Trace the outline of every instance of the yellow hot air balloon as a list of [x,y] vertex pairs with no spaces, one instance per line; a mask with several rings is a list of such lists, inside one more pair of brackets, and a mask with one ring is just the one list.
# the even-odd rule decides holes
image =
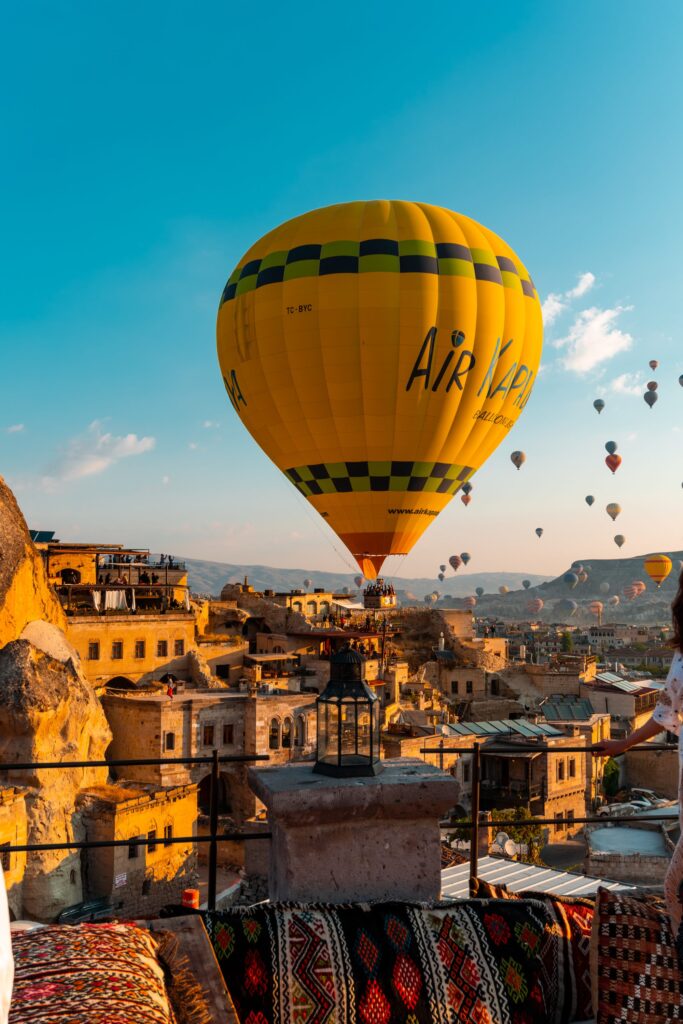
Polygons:
[[501,238],[469,218],[440,207],[400,200],[345,203],[304,214],[267,233],[241,258],[222,293],[217,322],[218,358],[230,402],[256,441],[341,538],[367,578],[374,578],[388,555],[407,554],[429,524],[505,438],[526,405],[536,378],[542,345],[542,317],[537,292],[523,263]]
[[644,561],[644,567],[646,572],[659,588],[664,580],[667,578],[672,568],[672,561],[668,556],[661,554],[655,554],[647,557]]

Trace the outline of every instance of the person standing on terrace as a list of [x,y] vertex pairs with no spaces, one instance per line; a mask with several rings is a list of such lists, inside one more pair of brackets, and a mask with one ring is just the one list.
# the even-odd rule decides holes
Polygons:
[[657,704],[649,721],[629,735],[622,739],[604,741],[592,748],[595,752],[604,756],[616,757],[638,744],[646,742],[662,731],[674,733],[678,738],[678,792],[681,833],[664,880],[664,893],[675,939],[678,937],[683,917],[683,570],[679,578],[678,590],[672,606],[673,639],[674,654],[664,688],[660,693]]

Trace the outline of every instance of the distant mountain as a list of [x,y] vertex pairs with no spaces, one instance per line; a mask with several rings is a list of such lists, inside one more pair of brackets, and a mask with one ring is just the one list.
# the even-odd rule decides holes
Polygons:
[[[564,579],[566,573],[573,571],[570,566],[555,579],[545,581],[526,590],[511,590],[506,596],[496,593],[483,595],[478,603],[477,612],[483,615],[496,615],[508,620],[518,620],[530,616],[526,606],[531,598],[540,598],[545,602],[542,612],[534,617],[546,621],[594,624],[597,618],[587,608],[594,599],[604,603],[603,622],[664,623],[670,621],[670,605],[677,590],[683,555],[683,551],[663,552],[671,558],[673,565],[670,575],[658,589],[645,572],[644,565],[645,554],[626,558],[604,559],[577,559],[589,577],[572,588]],[[643,581],[647,587],[646,591],[632,600],[628,600],[622,591],[635,581]],[[560,603],[568,599],[577,603],[577,610],[572,612]],[[619,596],[619,606],[609,605],[609,597]]]
[[[271,589],[284,592],[303,587],[304,579],[311,578],[313,586],[340,592],[346,587],[355,592],[354,574],[323,572],[303,568],[283,569],[260,565],[240,565],[192,559],[184,559],[188,567],[189,583],[193,592],[217,596],[226,582],[238,582],[247,577],[256,590]],[[512,589],[521,587],[522,579],[529,579],[534,585],[543,583],[549,578],[543,575],[508,572],[492,573],[462,573],[462,568],[456,576],[449,568],[446,579],[441,583],[436,579],[391,577],[399,595],[403,592],[410,592],[420,599],[436,589],[441,594],[457,598],[472,595],[478,586],[491,591],[501,585],[506,585]]]

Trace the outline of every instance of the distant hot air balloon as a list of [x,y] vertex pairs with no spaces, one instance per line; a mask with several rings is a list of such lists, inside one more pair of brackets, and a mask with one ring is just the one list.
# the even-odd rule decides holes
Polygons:
[[467,507],[468,506],[472,499],[470,494],[462,494],[461,499],[462,503]]
[[445,575],[443,572],[439,572],[438,577],[439,581],[442,582],[445,580]]
[[653,390],[649,391],[646,391],[643,396],[644,400],[649,407],[652,408],[658,400],[658,393]]
[[644,566],[645,570],[649,576],[656,584],[659,590],[663,581],[667,578],[671,571],[672,567],[672,561],[668,556],[661,554],[655,554],[647,557],[644,561]]
[[477,587],[475,590],[476,595],[479,597],[484,596],[482,595],[486,592],[485,591],[483,587]]
[[618,444],[614,441],[609,441],[605,443],[605,448],[609,455],[614,455],[618,448]]
[[617,454],[611,454],[606,457],[605,462],[608,467],[614,475],[621,464],[622,460],[621,456]]
[[443,573],[445,573],[447,569],[447,565],[445,564],[441,564],[439,567],[439,571]]
[[584,569],[583,571],[577,574],[579,583],[584,584],[588,579],[588,574]]
[[585,564],[583,567],[584,571],[588,573],[590,573],[592,570],[592,566]]
[[430,604],[434,602],[436,600],[433,594],[426,594],[423,600],[425,604]]
[[522,581],[523,588],[528,590],[531,586],[531,581],[527,579],[526,579]]
[[468,481],[462,485],[461,490],[465,495],[469,495],[473,489],[473,485]]
[[472,596],[468,596],[465,600],[465,605],[470,608],[476,607],[477,601],[476,597]]
[[589,610],[599,621],[601,617],[604,609],[604,604],[600,601],[596,600],[591,602],[588,606]]
[[624,535],[619,534],[614,536],[614,540],[615,544],[620,548],[622,547],[626,539]]
[[542,537],[544,531],[543,528],[537,527],[534,532],[540,540],[541,536]]
[[569,599],[562,599],[556,603],[555,610],[570,617],[576,612],[578,606],[576,601]]
[[350,550],[366,578],[376,577],[387,555],[407,554],[461,486],[487,460],[526,406],[538,369],[542,344],[542,313],[537,293],[524,265],[503,240],[469,218],[430,204],[382,200],[341,204],[303,214],[273,229],[249,249],[228,279],[220,301],[217,324],[218,360],[229,400],[248,431]]
[[563,577],[563,582],[572,589],[574,589],[578,583],[579,579],[578,575],[574,572],[567,572]]
[[656,370],[657,369],[659,364],[657,360],[651,360],[648,365],[652,370]]
[[605,402],[601,399],[597,399],[593,402],[593,406],[600,415],[605,406]]
[[583,571],[584,565],[578,561],[572,562],[570,569],[577,573]]
[[620,505],[616,503],[609,503],[606,507],[606,512],[614,522],[622,510]]
[[311,578],[305,578],[303,582],[304,588],[305,590],[309,590],[312,585],[312,581],[313,582]]
[[615,607],[619,605],[620,603],[620,599],[618,595],[614,595],[609,598],[608,603],[613,606]]
[[470,553],[466,552],[462,552],[460,556],[462,560],[463,564],[467,565],[471,559],[471,557]]
[[590,508],[595,501],[595,499],[593,495],[587,495],[585,498],[585,502],[587,503]]
[[539,613],[544,607],[544,603],[542,599],[538,598],[533,598],[528,601],[526,605],[527,611],[531,614],[535,615]]
[[622,589],[622,593],[625,598],[630,601],[634,600],[638,596],[640,592],[638,587],[632,584],[628,584]]
[[348,586],[344,586],[342,589],[342,593],[343,593],[347,595],[350,593],[350,589]]
[[449,564],[455,572],[462,564],[462,559],[457,555],[455,554],[449,557]]
[[509,589],[506,585],[502,585],[498,588],[500,595],[505,595],[509,593]]
[[679,386],[680,384],[683,388],[683,374],[679,376]]
[[641,580],[635,580],[631,583],[637,590],[639,595],[647,590],[647,585]]
[[526,460],[526,454],[522,451],[513,451],[510,457],[513,464],[519,470]]
[[360,589],[362,586],[364,580],[363,576],[357,574],[354,578],[354,583],[356,587]]
[[606,581],[602,581],[599,586],[599,591],[603,594],[608,594],[610,589],[610,583]]
[[651,381],[647,383],[647,389],[651,391],[656,391],[658,387],[658,383],[655,381]]

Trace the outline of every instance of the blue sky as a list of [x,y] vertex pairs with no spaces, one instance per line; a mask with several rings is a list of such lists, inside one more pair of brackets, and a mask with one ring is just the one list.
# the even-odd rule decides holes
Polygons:
[[[0,316],[0,471],[13,487],[32,526],[55,529],[61,538],[118,541],[214,560],[344,569],[325,528],[245,433],[226,400],[215,357],[215,314],[223,284],[245,249],[273,225],[313,207],[358,198],[412,198],[451,207],[476,218],[509,240],[529,268],[549,310],[543,372],[519,425],[479,473],[469,509],[454,500],[399,569],[405,575],[428,575],[451,551],[470,550],[470,569],[560,572],[571,559],[615,556],[614,532],[628,536],[624,553],[683,547],[680,281],[683,79],[679,71],[683,8],[679,3],[452,3],[244,4],[28,2],[6,11],[0,49],[3,156],[0,169],[3,238]],[[642,399],[650,358],[657,358],[660,401],[651,412]],[[624,463],[614,479],[602,463],[606,439],[618,440]],[[508,460],[512,447],[527,451],[527,463],[518,474]],[[608,500],[625,509],[615,525],[603,511]],[[602,393],[608,405],[599,418],[590,405]]]

